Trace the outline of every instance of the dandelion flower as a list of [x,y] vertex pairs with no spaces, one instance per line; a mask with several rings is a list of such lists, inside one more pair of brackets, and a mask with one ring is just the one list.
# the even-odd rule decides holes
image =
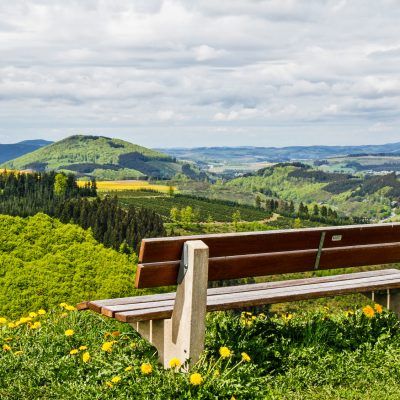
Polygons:
[[113,384],[116,384],[120,382],[121,381],[121,377],[117,376],[116,376],[112,378],[111,381]]
[[60,303],[60,307],[65,308],[67,305],[67,303],[63,302],[64,303]]
[[111,353],[114,342],[110,341],[112,342],[104,342],[102,346],[102,349],[103,351]]
[[134,368],[131,366],[129,366],[125,368],[125,371],[128,372],[132,370]]
[[61,318],[65,318],[69,315],[66,313],[62,313],[61,316]]
[[12,328],[11,329],[16,327],[16,324],[13,322],[9,322],[8,324],[8,328]]
[[172,368],[176,368],[180,367],[181,363],[181,361],[177,358],[172,358],[169,362],[169,367]]
[[381,305],[379,304],[375,304],[374,307],[375,311],[380,314],[382,313],[383,309]]
[[45,315],[46,313],[47,312],[43,309],[39,309],[41,310],[38,310],[37,314],[38,312],[38,315]]
[[8,337],[4,339],[4,341],[9,342],[13,340],[13,338],[12,337]]
[[29,317],[34,318],[35,318],[39,315],[35,312],[30,312],[29,315]]
[[198,373],[194,373],[190,375],[190,384],[197,386],[201,385],[203,381],[203,377]]
[[79,350],[77,349],[72,349],[69,354],[71,355],[75,355],[78,354]]
[[3,317],[0,317],[0,324],[6,324],[7,323],[7,319]]
[[68,305],[64,307],[66,308],[65,309],[68,311],[75,311],[76,309],[74,306]]
[[251,360],[250,356],[245,352],[243,352],[241,353],[242,359],[242,360],[246,362],[250,362]]
[[112,388],[113,386],[112,382],[108,381],[106,381],[105,384],[107,387]]
[[79,349],[81,351],[87,350],[87,346],[80,346]]
[[5,344],[3,346],[3,351],[10,351],[11,349],[11,347],[9,345]]
[[23,354],[23,351],[17,351],[13,353],[15,354],[13,355],[18,356]]
[[229,348],[227,347],[220,347],[219,352],[219,353],[222,358],[229,358],[231,356],[231,352]]
[[373,308],[372,307],[368,305],[369,306],[367,306],[363,308],[363,312],[366,317],[371,318],[373,317],[375,313]]
[[82,358],[83,362],[88,363],[90,361],[91,357],[89,352],[85,352],[84,354],[83,352]]
[[41,323],[38,321],[35,322],[31,325],[30,326],[31,329],[39,329],[41,327]]
[[74,330],[70,329],[67,329],[65,332],[65,336],[69,337],[70,336],[74,335]]
[[141,366],[141,370],[142,374],[147,375],[152,373],[152,365],[149,363],[143,363]]

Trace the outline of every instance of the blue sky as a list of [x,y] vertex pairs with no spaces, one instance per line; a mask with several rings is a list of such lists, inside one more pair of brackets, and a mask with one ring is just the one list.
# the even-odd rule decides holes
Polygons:
[[117,0],[15,0],[0,2],[0,144],[35,138],[55,140],[74,134],[99,134],[123,138],[149,147],[241,145],[273,146],[323,144],[367,144],[400,141],[400,0],[309,0],[305,1],[285,0]]

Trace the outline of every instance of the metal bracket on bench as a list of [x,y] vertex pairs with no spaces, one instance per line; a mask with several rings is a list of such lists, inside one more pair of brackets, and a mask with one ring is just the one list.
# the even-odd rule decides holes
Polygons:
[[187,243],[184,243],[183,251],[179,270],[177,283],[180,284],[181,284],[185,276],[188,269],[188,247]]
[[318,270],[320,263],[321,256],[326,234],[326,232],[322,232],[321,236],[318,250],[314,267],[314,270]]

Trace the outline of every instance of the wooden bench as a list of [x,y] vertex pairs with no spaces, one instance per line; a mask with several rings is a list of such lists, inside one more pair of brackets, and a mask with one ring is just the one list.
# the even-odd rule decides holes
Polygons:
[[400,295],[396,289],[400,289],[400,271],[396,269],[385,269],[329,276],[242,285],[207,289],[209,281],[231,280],[241,278],[361,266],[379,265],[400,262],[400,224],[383,224],[289,230],[148,239],[142,240],[136,277],[136,288],[151,288],[177,284],[176,292],[160,294],[84,302],[78,305],[78,309],[88,309],[130,324],[157,348],[161,362],[167,367],[171,358],[176,357],[183,361],[196,362],[204,348],[205,324],[206,312],[235,309],[268,304],[355,293],[372,294],[372,300],[400,313]]

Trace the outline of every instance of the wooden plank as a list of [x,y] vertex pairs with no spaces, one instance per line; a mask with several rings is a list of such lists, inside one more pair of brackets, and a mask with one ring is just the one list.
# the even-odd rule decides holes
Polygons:
[[[226,295],[219,295],[207,297],[207,311],[217,311],[284,302],[302,300],[346,294],[386,289],[400,288],[400,277],[397,272],[396,274],[377,277],[362,278],[354,281],[350,280],[342,282],[331,282],[271,289],[239,293],[233,293]],[[154,319],[165,319],[171,317],[173,306],[169,305],[164,306],[116,313],[115,318],[120,321],[127,322],[131,322]]]
[[[382,224],[360,225],[333,227],[324,227],[290,230],[275,230],[259,232],[203,235],[194,236],[146,239],[142,241],[139,257],[139,264],[167,261],[180,260],[184,241],[191,240],[202,240],[210,248],[210,258],[247,254],[252,254],[312,249],[317,249],[322,232],[326,232],[325,248],[396,242],[400,241],[400,222],[391,224]],[[342,240],[336,240],[340,235]]]
[[[313,284],[343,282],[351,279],[354,283],[357,279],[368,278],[372,278],[376,279],[380,277],[397,274],[400,279],[400,271],[395,269],[388,269],[382,270],[345,274],[323,277],[310,278],[271,282],[224,287],[214,288],[208,289],[207,294],[208,297],[216,296],[226,294],[240,294],[244,292],[248,292],[260,290],[273,289],[297,286]],[[136,310],[140,310],[162,306],[173,306],[175,293],[170,293],[156,299],[152,299],[146,302],[140,302],[141,297],[134,297],[123,299],[119,303],[111,302],[103,306],[101,313],[109,317],[114,317],[115,313]],[[150,298],[152,296],[142,296]]]
[[[209,258],[209,281],[233,279],[288,273],[303,272],[313,270],[317,254],[316,250],[303,250],[284,252]],[[366,245],[323,249],[320,262],[319,269],[343,268],[347,267],[386,264],[400,261],[400,242],[395,243]],[[176,284],[179,268],[179,261],[170,261],[172,262],[152,263],[138,265],[135,284],[137,288],[143,288],[172,285]]]

